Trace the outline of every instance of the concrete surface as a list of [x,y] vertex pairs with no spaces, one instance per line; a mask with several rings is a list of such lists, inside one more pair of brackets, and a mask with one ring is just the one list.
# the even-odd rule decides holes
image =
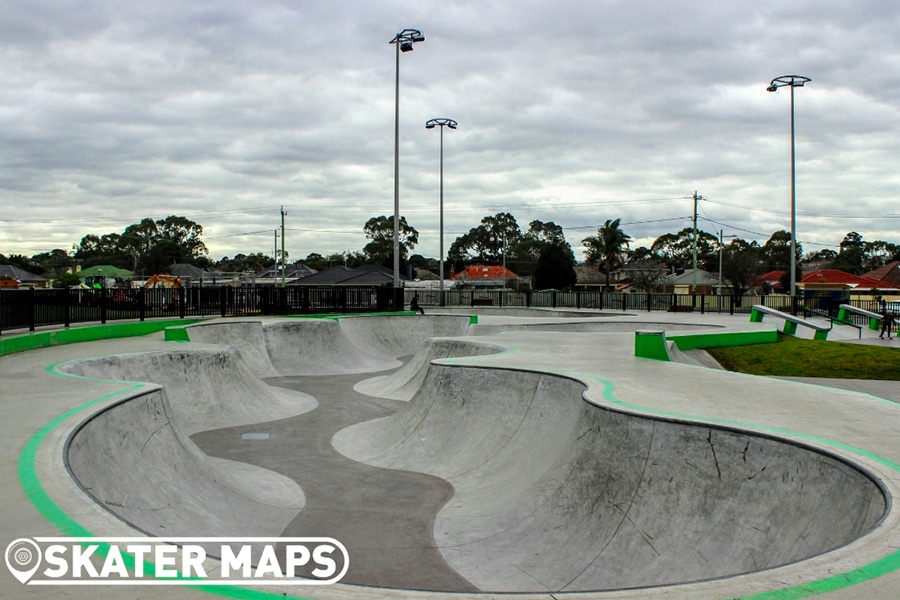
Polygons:
[[[549,598],[552,590],[566,590],[570,598],[689,598],[774,597],[886,598],[900,589],[897,516],[891,506],[898,494],[898,406],[872,394],[633,358],[633,327],[747,327],[746,316],[566,313],[565,327],[550,312],[508,317],[493,310],[471,329],[460,318],[409,317],[331,321],[324,325],[263,321],[226,332],[237,321],[204,324],[208,342],[235,346],[165,343],[160,335],[45,349],[0,358],[0,395],[4,414],[2,523],[3,539],[85,531],[98,535],[135,535],[135,530],[114,517],[73,482],[63,461],[66,438],[87,416],[107,407],[73,438],[71,456],[104,492],[167,503],[177,494],[184,471],[199,488],[196,520],[174,510],[160,522],[193,530],[232,531],[277,529],[293,511],[282,536],[322,528],[321,534],[358,541],[350,556],[367,557],[350,582],[321,588],[267,588],[269,595],[234,590],[231,597],[371,598],[491,597],[474,589],[521,592],[502,597]],[[8,597],[199,597],[202,592],[184,587],[25,588],[1,568],[0,591]],[[439,589],[435,593],[372,587],[381,573],[388,585]],[[384,482],[381,472],[400,473],[423,488]],[[708,579],[656,588],[591,591],[619,587]],[[269,432],[268,442],[242,442],[239,433]],[[461,341],[427,341],[433,336],[458,335],[478,333]],[[145,387],[110,380],[118,376],[156,383]],[[75,379],[54,374],[63,368],[95,379]],[[358,507],[382,514],[379,528]],[[403,548],[407,530],[418,532],[418,542]],[[236,495],[253,508],[227,509]],[[831,340],[849,340],[858,333],[834,331]],[[376,372],[397,367],[416,353],[394,377]],[[98,468],[107,454],[119,465]],[[882,386],[874,391],[888,397],[896,387]],[[80,362],[55,369],[49,366],[78,358]],[[130,480],[114,470],[131,468]],[[489,345],[468,354],[478,341]],[[297,437],[310,443],[298,451]]]

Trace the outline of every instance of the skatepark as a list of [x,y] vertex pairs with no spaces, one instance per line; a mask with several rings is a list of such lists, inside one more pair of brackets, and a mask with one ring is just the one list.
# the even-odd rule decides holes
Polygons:
[[[315,587],[271,585],[230,589],[227,596],[253,598],[648,598],[885,598],[900,590],[900,524],[893,506],[900,490],[900,387],[895,382],[795,381],[730,373],[716,368],[702,351],[669,350],[672,360],[654,360],[634,355],[638,333],[770,332],[778,321],[749,322],[746,315],[485,310],[475,313],[344,317],[337,319],[211,319],[141,336],[62,345],[6,355],[0,359],[0,390],[4,412],[3,539],[58,535],[226,537],[327,536],[341,541],[349,553],[349,569],[340,584]],[[0,588],[9,597],[42,598],[65,590],[73,597],[199,597],[217,592],[188,586],[51,588],[23,585],[5,571]],[[835,327],[828,340],[888,345],[872,331]]]

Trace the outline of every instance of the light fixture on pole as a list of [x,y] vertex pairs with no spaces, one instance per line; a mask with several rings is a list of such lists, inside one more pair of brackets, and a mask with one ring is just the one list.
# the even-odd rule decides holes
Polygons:
[[796,213],[795,158],[795,134],[794,111],[794,88],[803,86],[812,79],[803,76],[795,75],[785,75],[773,79],[767,89],[768,92],[775,92],[781,87],[790,87],[791,155],[791,207],[790,282],[790,291],[791,299],[795,298],[796,262]]
[[458,124],[455,120],[446,118],[435,118],[426,122],[426,129],[434,129],[436,125],[440,127],[440,225],[439,230],[440,242],[439,246],[440,268],[439,274],[440,282],[439,286],[440,294],[440,306],[444,306],[445,302],[444,297],[444,240],[443,181],[443,130],[446,125],[450,129],[457,129]]
[[425,41],[424,35],[418,29],[405,29],[395,35],[389,43],[396,46],[395,93],[395,129],[394,170],[394,207],[393,230],[393,282],[394,288],[400,287],[399,267],[400,263],[399,240],[399,223],[400,219],[399,210],[399,77],[400,53],[413,51],[413,44]]

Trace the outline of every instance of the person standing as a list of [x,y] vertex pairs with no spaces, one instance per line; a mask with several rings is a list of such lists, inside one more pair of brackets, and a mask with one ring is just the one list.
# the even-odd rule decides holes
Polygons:
[[881,326],[881,331],[879,337],[882,340],[886,331],[888,339],[891,339],[891,334],[893,326],[895,322],[894,314],[885,308],[882,313]]

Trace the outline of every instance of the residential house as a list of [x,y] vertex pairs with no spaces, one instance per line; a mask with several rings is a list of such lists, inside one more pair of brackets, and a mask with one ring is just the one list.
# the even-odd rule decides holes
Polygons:
[[0,265],[0,278],[7,278],[11,280],[17,281],[19,286],[24,287],[28,287],[45,288],[50,286],[51,280],[45,277],[31,273],[15,266],[11,265]]
[[803,291],[804,297],[827,297],[837,301],[849,300],[853,296],[857,299],[874,299],[878,297],[890,301],[900,298],[900,286],[887,281],[848,273],[838,269],[828,268],[815,270],[804,275],[798,285]]
[[867,272],[862,276],[883,282],[882,285],[885,287],[891,286],[900,287],[900,261],[893,261],[878,269]]
[[784,270],[774,270],[752,278],[748,281],[750,288],[763,295],[770,293],[787,293],[781,282],[786,273]]
[[393,272],[388,268],[378,265],[362,265],[355,268],[351,268],[343,266],[337,266],[321,272],[316,272],[288,283],[289,286],[380,286],[393,284]]
[[464,270],[455,274],[452,278],[457,281],[460,288],[475,289],[504,289],[511,286],[515,286],[518,276],[510,270],[502,266],[493,266],[477,265],[475,266],[470,266]]
[[281,285],[282,281],[287,285],[298,283],[301,280],[319,273],[319,272],[298,261],[294,263],[285,265],[283,272],[281,266],[277,265],[270,267],[255,275],[255,281],[256,285]]
[[663,288],[665,293],[686,294],[696,293],[699,294],[713,294],[719,283],[718,274],[714,274],[703,270],[687,270],[681,273],[670,274],[664,279]]

